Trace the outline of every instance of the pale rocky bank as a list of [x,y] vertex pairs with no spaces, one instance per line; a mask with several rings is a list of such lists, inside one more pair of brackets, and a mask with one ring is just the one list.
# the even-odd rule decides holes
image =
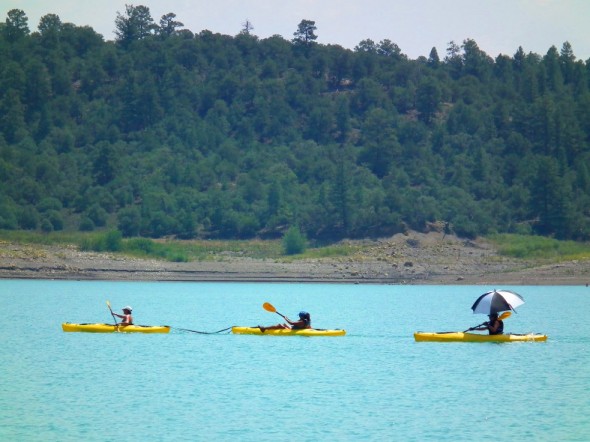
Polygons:
[[469,284],[503,286],[510,285],[590,285],[590,261],[571,261],[552,264],[527,261],[500,256],[492,244],[482,240],[467,240],[436,232],[424,234],[413,232],[376,240],[351,241],[362,246],[362,251],[348,257],[286,261],[276,260],[261,260],[224,254],[213,256],[211,260],[179,263],[123,257],[118,254],[82,252],[75,247],[29,246],[0,242],[0,278],[9,279],[129,280],[142,281],[168,281],[301,282],[383,284]]

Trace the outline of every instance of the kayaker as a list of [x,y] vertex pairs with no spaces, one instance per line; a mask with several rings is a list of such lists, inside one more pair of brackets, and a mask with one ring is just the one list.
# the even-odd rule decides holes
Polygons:
[[132,308],[129,306],[125,306],[122,310],[124,314],[122,315],[116,313],[112,313],[123,320],[120,323],[120,325],[132,325],[133,323],[132,312]]
[[474,329],[478,331],[483,331],[487,330],[489,333],[489,335],[499,335],[503,334],[504,323],[499,318],[497,313],[489,314],[489,322],[485,323],[480,327]]
[[263,333],[267,330],[284,329],[290,329],[294,330],[307,329],[311,328],[311,318],[309,312],[301,311],[298,316],[299,316],[299,321],[292,321],[288,318],[284,317],[288,324],[279,324],[267,327],[259,326],[258,327]]

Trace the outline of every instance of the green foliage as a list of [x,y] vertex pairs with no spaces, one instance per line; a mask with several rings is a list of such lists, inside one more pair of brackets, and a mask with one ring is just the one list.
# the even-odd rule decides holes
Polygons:
[[132,207],[127,207],[120,210],[118,214],[118,228],[122,233],[126,237],[130,237],[139,235],[141,224],[141,215],[139,209],[134,206]]
[[41,231],[45,233],[48,233],[53,231],[54,229],[52,224],[49,219],[46,219],[46,218],[41,221]]
[[283,250],[286,255],[291,255],[303,253],[305,250],[307,241],[305,237],[297,226],[291,226],[287,231],[283,237]]
[[5,26],[1,27],[0,29],[7,41],[14,42],[25,37],[29,34],[28,22],[28,18],[23,10],[17,9],[8,10]]
[[94,225],[98,227],[102,227],[106,225],[108,216],[107,212],[99,205],[95,203],[86,211],[88,219],[92,221]]
[[[0,227],[56,234],[59,230],[92,232],[96,248],[108,247],[97,238],[116,228],[123,237],[246,240],[257,238],[280,239],[288,226],[296,225],[314,242],[387,235],[407,229],[426,230],[429,222],[446,221],[458,235],[473,237],[491,232],[528,233],[582,241],[590,240],[590,76],[589,61],[577,60],[569,42],[540,55],[519,50],[512,56],[488,57],[472,39],[450,44],[443,60],[433,47],[428,58],[408,59],[394,42],[365,39],[352,51],[336,45],[318,45],[315,22],[302,19],[290,40],[277,36],[259,40],[250,26],[235,36],[185,30],[172,12],[155,22],[148,7],[128,5],[115,17],[116,42],[109,42],[90,28],[62,22],[54,13],[41,18],[37,32],[31,33],[25,11],[12,9],[0,31],[0,210]],[[194,250],[168,250],[165,259],[189,260],[202,254]]]
[[75,233],[62,231],[63,232],[52,232],[48,234],[45,234],[38,231],[30,231],[20,230],[16,231],[0,230],[0,239],[7,241],[24,244],[61,245],[65,246],[74,244],[79,246],[82,242],[88,238],[88,234]]
[[[333,258],[350,256],[363,249],[359,246],[345,243],[320,246],[308,249],[302,254],[284,257],[281,241],[276,240],[226,241],[179,241],[175,240],[157,241],[145,238],[129,238],[120,240],[120,248],[109,252],[141,258],[147,258],[178,262],[221,260],[234,256],[276,260],[283,259],[310,259]],[[117,244],[113,248],[117,249],[119,235],[115,232],[111,233],[99,232],[87,233],[56,232],[52,231],[43,233],[39,232],[0,230],[0,241],[6,241],[32,245],[39,244],[43,245],[76,246],[85,251],[95,251],[102,252],[107,251],[108,237],[110,233]]]
[[25,206],[21,211],[19,215],[19,224],[20,228],[27,230],[33,230],[37,228],[39,224],[39,215],[35,207],[31,206]]
[[79,230],[83,232],[89,232],[94,230],[95,229],[95,225],[93,221],[91,219],[87,217],[83,217],[80,222],[79,226]]
[[0,229],[4,229],[13,230],[18,228],[18,223],[16,205],[5,199],[4,202],[0,197]]
[[299,23],[297,31],[294,34],[294,43],[304,45],[309,45],[317,39],[315,32],[317,28],[314,21],[307,20],[303,20]]
[[125,250],[129,252],[136,252],[148,256],[156,253],[157,244],[152,240],[145,238],[134,238],[126,241]]
[[117,251],[121,250],[122,246],[122,233],[116,230],[114,230],[106,233],[104,241],[105,245],[107,251]]
[[487,238],[495,243],[498,247],[499,252],[504,255],[524,259],[545,259],[554,261],[557,259],[565,260],[580,259],[590,259],[590,244],[571,241],[562,241],[552,238],[528,235],[504,234],[490,235]]
[[41,212],[46,212],[50,210],[59,211],[63,209],[61,201],[54,197],[47,197],[43,199],[42,199],[37,206],[38,211]]
[[80,249],[84,251],[111,252],[119,252],[122,248],[122,234],[118,231],[113,231],[97,233],[88,236],[83,239],[80,244]]
[[425,79],[418,87],[416,93],[416,109],[419,113],[419,119],[426,123],[430,123],[438,111],[440,106],[441,94],[439,83],[431,79]]
[[47,220],[51,225],[53,230],[58,231],[63,229],[64,225],[64,220],[61,212],[56,210],[48,210],[44,215],[44,221]]

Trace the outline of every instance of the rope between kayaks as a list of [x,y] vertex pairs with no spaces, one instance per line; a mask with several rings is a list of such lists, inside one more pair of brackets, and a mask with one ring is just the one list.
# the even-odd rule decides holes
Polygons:
[[209,332],[199,331],[181,328],[175,327],[171,327],[171,328],[182,331],[195,333],[200,334],[217,334],[225,332],[232,329],[231,325],[230,327],[220,330],[213,332]]

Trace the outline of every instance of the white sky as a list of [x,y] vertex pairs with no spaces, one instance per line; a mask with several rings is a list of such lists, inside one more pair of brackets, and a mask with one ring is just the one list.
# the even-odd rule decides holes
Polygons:
[[117,12],[124,14],[126,4],[149,6],[153,20],[158,24],[162,15],[171,12],[176,14],[176,20],[185,24],[184,28],[196,33],[206,29],[216,33],[236,35],[248,19],[254,27],[252,33],[262,39],[277,34],[290,41],[301,20],[315,20],[317,43],[336,44],[352,50],[361,40],[370,39],[377,43],[387,38],[397,44],[410,59],[428,55],[434,46],[442,59],[445,55],[450,40],[460,45],[467,38],[475,40],[481,50],[494,57],[501,53],[512,57],[520,45],[525,51],[545,55],[553,44],[559,51],[566,40],[570,42],[577,59],[590,60],[590,0],[93,0],[0,0],[0,20],[4,21],[9,10],[17,8],[26,13],[30,30],[36,32],[39,19],[49,13],[57,14],[61,20],[79,26],[89,25],[107,40],[113,40]]

